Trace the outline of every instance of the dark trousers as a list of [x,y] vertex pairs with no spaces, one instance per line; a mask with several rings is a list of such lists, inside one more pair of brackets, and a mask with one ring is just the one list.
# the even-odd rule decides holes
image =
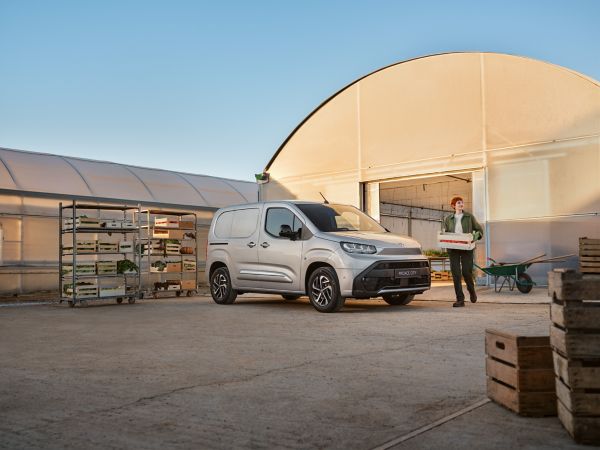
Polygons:
[[466,250],[448,249],[448,252],[450,260],[450,264],[454,286],[457,301],[464,301],[465,297],[461,285],[461,273],[466,283],[468,291],[472,297],[475,293],[475,288],[473,278],[473,250]]

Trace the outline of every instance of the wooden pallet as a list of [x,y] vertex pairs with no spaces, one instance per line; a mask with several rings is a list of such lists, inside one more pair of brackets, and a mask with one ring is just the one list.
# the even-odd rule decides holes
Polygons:
[[556,388],[558,400],[558,414],[561,422],[577,443],[600,444],[600,277],[593,275],[585,276],[575,271],[560,269],[549,273],[549,293],[552,297],[551,312],[552,325],[550,335],[556,379]]
[[545,416],[556,415],[556,402],[555,383],[549,336],[521,336],[497,330],[486,330],[486,368],[488,397],[505,407],[523,416]]
[[586,237],[579,238],[579,248],[580,270],[583,273],[595,273],[600,274],[600,239],[590,239]]

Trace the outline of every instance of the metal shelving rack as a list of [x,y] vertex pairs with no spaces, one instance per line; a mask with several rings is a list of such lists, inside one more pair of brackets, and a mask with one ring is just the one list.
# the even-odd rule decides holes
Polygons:
[[[140,233],[145,233],[145,237],[140,235],[140,243],[146,246],[145,250],[139,253],[146,259],[147,265],[143,272],[148,278],[146,294],[158,299],[158,293],[174,293],[178,297],[185,292],[188,297],[197,293],[198,283],[198,226],[196,213],[155,209],[149,209],[140,211],[140,217],[144,219],[144,223],[140,222]],[[178,258],[182,269],[178,271],[152,271],[152,264],[159,259]],[[181,254],[167,253],[166,241],[175,240],[180,241],[180,245],[193,241],[193,245],[184,245],[193,247],[193,254]],[[184,228],[164,226],[156,226],[155,221],[158,216],[164,218],[175,217],[179,224],[183,221],[193,221],[193,228]],[[156,231],[170,232],[174,230],[182,232],[183,238],[161,237],[154,236]],[[194,263],[194,272],[184,270],[184,261],[186,257],[193,257]],[[163,254],[153,254],[153,241],[158,241],[165,244],[159,247],[163,249]],[[186,281],[193,281],[193,288],[181,286]],[[177,279],[163,281],[167,276],[177,277]],[[166,289],[159,289],[159,285],[166,285]],[[179,288],[176,288],[175,281],[179,281]],[[193,275],[193,279],[186,278],[189,275]],[[193,238],[188,236],[193,233]]]
[[[74,201],[68,204],[59,203],[59,281],[60,303],[66,300],[71,308],[78,303],[82,305],[87,305],[87,301],[115,299],[118,304],[122,303],[123,299],[127,298],[129,303],[135,303],[136,299],[141,298],[140,284],[141,280],[141,257],[135,245],[140,233],[139,214],[136,221],[136,213],[140,212],[140,207],[125,206],[85,204]],[[119,255],[123,257],[127,255],[133,255],[133,262],[139,267],[135,274],[120,273],[112,274],[77,274],[77,266],[83,264],[84,260],[78,260],[78,257],[97,256],[112,256]],[[124,238],[131,235],[132,248],[130,252],[101,252],[97,250],[93,252],[78,252],[77,239],[81,234],[86,235],[94,234],[99,235],[121,234]],[[99,217],[102,211],[122,211],[124,220],[131,220],[134,228],[109,228],[98,226],[91,227],[77,226],[78,211],[95,211]],[[123,279],[125,289],[124,294],[112,295],[100,295],[101,286],[96,282],[97,296],[78,296],[77,281],[85,279],[103,280],[108,279]],[[72,257],[72,275],[63,274],[65,257]],[[64,237],[71,237],[72,253],[65,253]],[[63,288],[66,280],[71,280],[72,295],[68,295]],[[133,275],[134,284],[128,287],[128,276]],[[66,222],[68,218],[72,220],[71,227],[67,227]],[[94,219],[110,221],[116,219],[104,219],[98,217]],[[70,211],[71,215],[65,215],[65,211]],[[97,261],[93,260],[95,266]]]

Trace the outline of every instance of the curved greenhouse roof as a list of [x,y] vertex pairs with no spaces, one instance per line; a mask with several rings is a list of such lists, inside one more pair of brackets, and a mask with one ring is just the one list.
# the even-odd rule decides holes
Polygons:
[[128,201],[187,206],[198,208],[214,209],[233,204],[257,201],[257,187],[256,183],[165,170],[125,165],[104,161],[100,161],[4,148],[0,148],[0,191],[21,192],[42,195],[54,195],[117,201]]

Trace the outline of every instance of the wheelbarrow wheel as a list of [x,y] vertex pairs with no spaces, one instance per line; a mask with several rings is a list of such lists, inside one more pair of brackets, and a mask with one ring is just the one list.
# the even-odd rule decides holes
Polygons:
[[521,293],[526,294],[530,292],[531,291],[533,287],[533,283],[531,278],[528,274],[524,273],[522,273],[518,275],[518,279],[516,283],[517,287],[517,288]]

